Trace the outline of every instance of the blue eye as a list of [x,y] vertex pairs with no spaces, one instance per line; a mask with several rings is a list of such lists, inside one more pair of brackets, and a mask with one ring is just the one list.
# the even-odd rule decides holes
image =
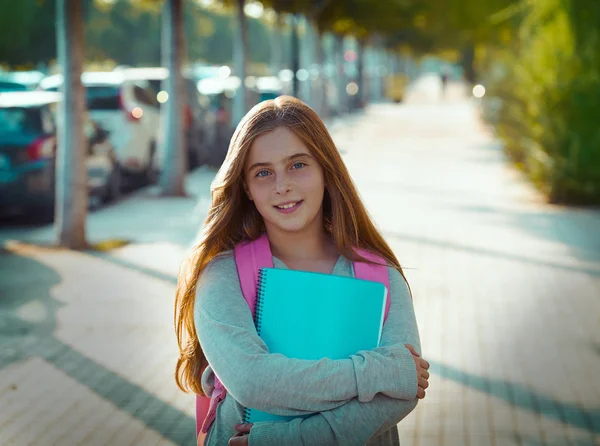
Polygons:
[[261,170],[257,172],[255,176],[258,177],[264,177],[268,175],[269,173],[269,172],[265,170]]
[[295,169],[299,169],[305,166],[306,166],[306,164],[302,162],[299,162],[295,163],[292,167]]

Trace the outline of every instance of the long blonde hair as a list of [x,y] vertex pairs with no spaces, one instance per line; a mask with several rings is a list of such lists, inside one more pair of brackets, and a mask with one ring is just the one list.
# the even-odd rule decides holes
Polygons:
[[239,124],[232,138],[226,157],[211,186],[212,203],[198,242],[184,261],[179,272],[175,304],[175,329],[180,352],[175,371],[176,383],[182,390],[204,395],[200,383],[201,373],[208,364],[199,343],[194,322],[194,304],[198,278],[208,263],[220,253],[234,248],[240,241],[257,239],[265,229],[263,219],[243,191],[243,171],[246,158],[254,140],[259,136],[272,131],[281,126],[286,127],[302,140],[323,168],[326,187],[323,204],[324,226],[334,241],[340,254],[351,260],[362,260],[353,249],[362,248],[380,254],[404,276],[401,266],[390,248],[374,225],[358,194],[355,186],[339,153],[323,122],[313,110],[300,100],[289,96],[281,96],[275,99],[262,102],[251,109]]

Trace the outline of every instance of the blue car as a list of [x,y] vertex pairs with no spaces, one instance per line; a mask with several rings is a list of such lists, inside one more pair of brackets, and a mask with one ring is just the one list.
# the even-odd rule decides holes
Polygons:
[[59,93],[16,92],[12,93],[0,93],[0,214],[28,211],[44,214],[51,214],[54,206],[54,201],[56,133],[51,108],[60,98]]
[[[47,219],[53,215],[55,197],[56,107],[63,96],[58,92],[30,91],[22,92],[0,93],[0,215],[29,214]],[[119,166],[114,149],[108,138],[108,132],[97,123],[86,117],[84,121],[84,134],[87,142],[85,162],[87,173],[88,197],[92,199],[89,205],[97,205],[118,199],[121,193],[121,179]]]

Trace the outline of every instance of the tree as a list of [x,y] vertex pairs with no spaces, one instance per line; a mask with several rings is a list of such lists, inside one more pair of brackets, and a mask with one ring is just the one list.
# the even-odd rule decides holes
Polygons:
[[233,53],[234,69],[240,80],[240,85],[234,97],[234,102],[232,116],[232,124],[236,127],[248,110],[247,92],[245,82],[247,73],[248,47],[247,22],[244,10],[245,0],[236,0],[235,9],[235,14],[237,19],[235,27],[235,35]]
[[299,97],[299,85],[298,72],[300,68],[300,50],[299,33],[298,29],[299,21],[298,14],[291,14],[292,53],[291,70],[293,73],[293,87],[292,91],[294,97]]
[[163,83],[169,99],[161,110],[162,132],[163,132],[159,149],[160,153],[164,155],[160,182],[162,195],[169,196],[185,196],[185,175],[187,171],[187,159],[183,136],[184,130],[182,116],[184,87],[182,73],[182,68],[185,51],[185,44],[183,20],[183,0],[136,0],[137,6],[148,11],[158,11],[162,5],[162,26],[161,37],[162,45],[161,52],[163,65],[168,69],[168,77]]
[[330,22],[327,22],[328,15],[323,13],[328,5],[335,3],[343,3],[343,0],[317,0],[310,2],[303,0],[263,0],[262,3],[266,6],[272,8],[280,17],[284,14],[291,14],[294,18],[292,25],[292,37],[293,45],[291,66],[294,72],[294,94],[297,94],[297,69],[300,65],[299,45],[294,43],[297,38],[298,29],[297,28],[299,21],[297,17],[303,14],[307,19],[306,24],[306,28],[312,27],[316,28],[316,46],[317,64],[321,69],[321,93],[317,95],[319,102],[316,106],[317,112],[322,118],[326,118],[330,113],[327,100],[326,87],[326,81],[323,68],[325,63],[325,58],[323,44],[323,33],[329,29]]
[[59,105],[57,132],[58,148],[57,152],[56,189],[56,205],[55,228],[57,232],[59,245],[72,249],[83,249],[87,247],[85,226],[87,207],[87,174],[85,162],[86,154],[83,130],[83,121],[85,112],[84,93],[81,77],[84,55],[84,40],[82,4],[79,0],[57,0],[57,38],[58,58],[64,78],[62,88],[63,99]]
[[165,0],[164,5],[163,16],[162,51],[163,65],[168,68],[169,75],[166,81],[166,91],[169,98],[162,110],[163,121],[165,125],[163,141],[164,145],[161,149],[165,155],[160,182],[163,195],[172,196],[185,196],[184,182],[187,169],[187,160],[183,138],[184,130],[182,117],[183,91],[182,65],[185,45],[183,29],[183,0]]

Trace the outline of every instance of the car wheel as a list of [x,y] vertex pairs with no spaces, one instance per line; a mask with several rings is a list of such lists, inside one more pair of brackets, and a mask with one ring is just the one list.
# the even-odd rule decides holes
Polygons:
[[145,170],[144,175],[144,179],[147,184],[156,184],[158,180],[158,173],[155,168],[154,163],[155,158],[156,154],[156,142],[152,141],[149,148],[148,164]]
[[26,214],[27,217],[32,219],[39,223],[48,224],[54,222],[55,216],[55,203],[53,202],[43,205],[42,205],[27,209]]
[[122,178],[121,169],[119,164],[115,164],[109,178],[107,185],[106,184],[105,202],[109,202],[116,201],[121,196],[122,186]]

